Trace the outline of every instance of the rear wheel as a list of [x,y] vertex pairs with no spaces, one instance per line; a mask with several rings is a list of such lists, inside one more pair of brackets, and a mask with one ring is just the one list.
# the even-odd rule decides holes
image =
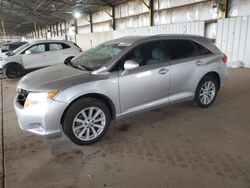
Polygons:
[[23,76],[23,67],[21,65],[14,63],[10,63],[12,64],[7,64],[3,69],[3,73],[6,78],[10,79],[19,78]]
[[71,141],[78,145],[87,145],[92,144],[98,141],[104,136],[108,129],[110,124],[111,118],[109,110],[105,104],[98,100],[93,98],[82,98],[73,103],[69,108],[65,114],[63,121],[63,129],[64,133],[68,136]]
[[200,82],[196,90],[195,99],[195,101],[200,107],[205,108],[209,107],[214,101],[217,95],[218,87],[218,83],[214,77],[210,76],[205,76]]

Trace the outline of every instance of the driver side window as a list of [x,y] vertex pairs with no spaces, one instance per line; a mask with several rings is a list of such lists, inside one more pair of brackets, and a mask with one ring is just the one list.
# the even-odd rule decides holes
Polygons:
[[120,63],[119,65],[119,69],[122,70],[124,70],[124,63],[129,60],[130,60],[134,61],[138,63],[140,67],[143,66],[160,63],[163,61],[164,57],[164,56],[161,43],[160,41],[154,41],[152,42],[148,42],[140,45],[131,50],[123,59]]

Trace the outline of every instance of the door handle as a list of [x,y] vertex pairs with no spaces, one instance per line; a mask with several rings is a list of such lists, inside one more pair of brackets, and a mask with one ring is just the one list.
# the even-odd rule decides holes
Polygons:
[[159,70],[159,74],[163,75],[169,72],[169,69],[165,68],[162,68]]
[[204,65],[203,61],[199,60],[198,61],[197,60],[195,64],[198,66],[204,66]]

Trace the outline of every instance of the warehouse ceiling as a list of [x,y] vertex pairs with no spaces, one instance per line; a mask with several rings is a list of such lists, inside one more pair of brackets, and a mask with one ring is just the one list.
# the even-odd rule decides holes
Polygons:
[[[26,34],[34,30],[34,21],[36,22],[37,28],[41,27],[49,26],[66,20],[72,18],[72,14],[75,10],[79,11],[83,14],[91,13],[106,7],[107,7],[121,2],[125,0],[0,0],[0,19],[4,20],[5,29],[7,34],[15,34],[19,35]],[[2,27],[0,27],[0,34],[2,34]]]

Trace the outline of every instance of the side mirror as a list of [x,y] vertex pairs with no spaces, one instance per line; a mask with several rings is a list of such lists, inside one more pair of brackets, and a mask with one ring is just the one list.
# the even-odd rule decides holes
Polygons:
[[129,60],[125,61],[124,65],[124,69],[127,70],[131,70],[135,69],[139,67],[139,63],[133,60]]
[[25,55],[30,55],[31,53],[31,51],[30,50],[26,50],[25,53]]
[[64,62],[64,64],[68,65],[70,62],[72,58],[73,60],[74,56],[69,56],[71,57],[66,58]]

